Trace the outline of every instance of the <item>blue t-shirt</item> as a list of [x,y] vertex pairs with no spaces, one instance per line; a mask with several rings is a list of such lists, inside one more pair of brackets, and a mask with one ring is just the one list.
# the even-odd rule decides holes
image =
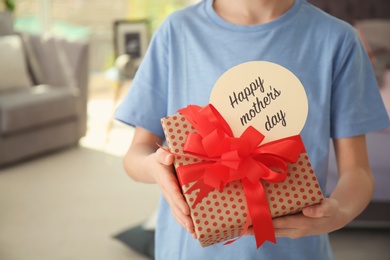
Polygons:
[[[301,135],[322,190],[325,190],[326,182],[329,142],[330,138],[350,137],[381,129],[389,126],[389,119],[380,96],[372,68],[365,51],[356,33],[350,25],[335,18],[312,6],[304,0],[296,0],[292,8],[276,20],[265,24],[249,26],[234,25],[222,19],[213,9],[211,0],[206,0],[195,5],[178,11],[169,16],[155,33],[141,65],[134,79],[129,92],[117,110],[116,115],[117,119],[130,125],[140,126],[160,136],[164,136],[160,122],[161,117],[177,113],[177,110],[191,104],[204,105],[209,103],[209,97],[214,84],[223,73],[232,67],[245,62],[259,60],[276,63],[288,69],[298,77],[305,88],[309,104],[309,112],[307,121]],[[246,235],[227,247],[220,244],[204,248],[184,229],[175,221],[166,200],[161,195],[156,233],[156,260],[227,259],[289,259],[310,260],[333,259],[333,255],[327,235],[311,236],[298,239],[278,238],[276,244],[266,242],[260,249],[256,249],[254,237]]]

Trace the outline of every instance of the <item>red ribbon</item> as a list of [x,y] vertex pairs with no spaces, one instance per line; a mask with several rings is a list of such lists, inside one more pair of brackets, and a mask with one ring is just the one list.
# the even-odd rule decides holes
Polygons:
[[236,138],[225,120],[212,105],[208,104],[204,107],[192,105],[178,111],[192,124],[198,133],[189,133],[183,148],[184,152],[203,158],[202,162],[181,166],[176,169],[181,186],[194,182],[195,183],[186,193],[199,189],[197,197],[192,206],[193,208],[214,189],[222,190],[227,183],[241,179],[249,213],[242,235],[246,231],[251,219],[258,249],[266,241],[276,242],[272,219],[263,185],[260,180],[271,182],[281,182],[285,180],[287,173],[287,162],[292,163],[296,162],[299,156],[305,149],[302,141],[299,135],[288,137],[261,145],[265,136],[250,125],[240,137]]

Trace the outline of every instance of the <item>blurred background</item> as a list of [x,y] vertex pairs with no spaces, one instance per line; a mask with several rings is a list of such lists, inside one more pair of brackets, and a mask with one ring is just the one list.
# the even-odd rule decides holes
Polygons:
[[[122,158],[131,141],[134,129],[112,119],[115,109],[131,85],[132,78],[147,48],[150,38],[168,14],[176,10],[198,2],[193,0],[0,0],[0,260],[105,259],[148,259],[153,245],[151,241],[131,247],[119,239],[117,235],[146,222],[148,232],[138,233],[138,242],[153,233],[153,214],[158,202],[159,191],[157,186],[132,182],[122,168]],[[331,234],[332,244],[336,251],[337,259],[389,259],[390,225],[389,163],[390,131],[370,135],[372,153],[376,159],[373,164],[378,173],[376,196],[369,208],[352,226]],[[386,106],[390,109],[390,24],[390,0],[365,1],[355,0],[313,1],[315,5],[354,25],[361,35],[373,64]],[[331,167],[329,191],[335,186],[335,169]]]
[[14,27],[16,30],[34,33],[40,33],[49,32],[53,35],[70,39],[77,39],[88,40],[91,45],[91,52],[90,69],[93,71],[99,71],[104,70],[113,65],[114,58],[113,41],[113,30],[114,22],[118,20],[142,20],[146,19],[148,23],[148,34],[150,36],[168,14],[177,9],[198,1],[194,0],[119,0],[113,1],[91,0],[67,0],[63,1],[57,0],[16,0],[13,13],[14,21]]

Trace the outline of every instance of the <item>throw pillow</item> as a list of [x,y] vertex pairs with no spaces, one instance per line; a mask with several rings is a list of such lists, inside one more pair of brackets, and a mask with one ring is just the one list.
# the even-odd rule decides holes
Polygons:
[[14,89],[27,88],[32,86],[31,80],[28,74],[25,53],[22,40],[19,35],[10,35],[6,36],[1,36],[0,39],[0,80],[0,90],[10,89]]
[[47,84],[53,86],[74,86],[74,76],[67,56],[61,44],[61,40],[47,35],[41,37],[34,35],[29,35],[29,45],[34,52],[37,58],[37,62],[41,70],[41,74],[40,77],[36,78],[38,84]]
[[11,15],[9,12],[1,12],[0,10],[0,36],[13,34],[13,27]]
[[44,79],[42,70],[41,65],[32,45],[31,40],[32,37],[37,37],[30,34],[24,33],[20,33],[22,39],[23,39],[25,49],[29,73],[30,73],[32,81],[33,81],[34,85],[38,85],[42,84],[43,81],[44,83]]

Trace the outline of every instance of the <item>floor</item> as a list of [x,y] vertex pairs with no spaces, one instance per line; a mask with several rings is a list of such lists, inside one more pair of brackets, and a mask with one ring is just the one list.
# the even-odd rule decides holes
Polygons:
[[0,260],[91,260],[137,260],[146,259],[130,249],[114,238],[115,235],[135,225],[141,223],[153,213],[157,205],[159,191],[156,186],[132,182],[123,171],[121,157],[94,149],[78,146],[55,153],[12,167],[0,170]]

